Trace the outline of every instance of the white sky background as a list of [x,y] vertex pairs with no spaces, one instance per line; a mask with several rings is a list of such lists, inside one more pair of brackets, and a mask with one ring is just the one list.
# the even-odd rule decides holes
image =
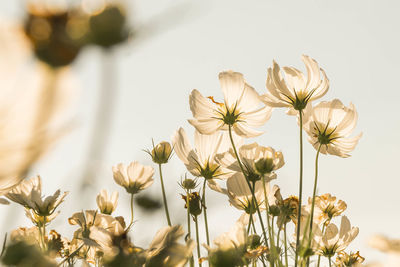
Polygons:
[[[346,213],[353,225],[360,227],[360,233],[351,248],[357,250],[369,260],[378,259],[381,255],[365,245],[368,237],[378,232],[400,239],[398,224],[400,217],[398,209],[399,198],[398,149],[400,145],[400,120],[398,111],[400,62],[399,11],[400,6],[397,1],[212,1],[164,1],[142,0],[129,3],[133,23],[146,23],[167,10],[165,26],[159,27],[152,37],[135,44],[127,44],[116,51],[118,77],[114,90],[118,92],[114,119],[105,162],[100,166],[94,162],[100,172],[96,188],[82,196],[76,188],[90,137],[100,82],[100,50],[93,48],[84,51],[71,69],[79,85],[77,100],[74,106],[78,127],[52,150],[35,169],[34,174],[41,174],[46,192],[50,193],[59,188],[71,191],[62,207],[61,219],[55,221],[53,227],[62,227],[67,233],[75,229],[64,220],[74,212],[95,206],[95,194],[103,187],[120,192],[120,207],[116,212],[129,218],[128,197],[112,180],[111,166],[117,163],[138,160],[146,164],[152,164],[142,149],[151,147],[151,136],[157,141],[167,140],[180,125],[192,134],[193,130],[186,120],[191,117],[188,101],[189,92],[196,87],[204,95],[214,95],[217,101],[222,98],[217,76],[220,71],[230,69],[243,73],[249,83],[260,93],[265,93],[266,71],[274,58],[281,65],[292,65],[304,71],[301,55],[306,54],[317,60],[330,79],[331,86],[323,101],[338,98],[348,105],[350,101],[354,103],[359,114],[359,122],[355,134],[362,131],[364,135],[349,159],[321,155],[318,192],[328,192],[347,202],[348,206]],[[277,183],[285,197],[298,192],[298,129],[294,117],[287,116],[284,109],[275,109],[271,119],[261,128],[267,132],[255,141],[282,151],[285,157],[286,164],[278,173]],[[230,207],[226,198],[209,191],[208,210],[212,238],[229,228],[240,214]],[[177,194],[181,192],[177,182],[186,170],[176,157],[165,168],[166,189],[169,194],[170,211],[174,222],[184,219],[183,202]],[[143,246],[165,222],[163,214],[145,218],[137,209],[135,213],[137,221],[132,237]],[[311,196],[315,151],[305,139],[305,196]],[[10,214],[7,207],[1,207],[3,229],[11,229],[15,223],[29,225],[20,207]],[[0,1],[0,16],[15,19],[23,14],[20,1]],[[160,184],[156,181],[150,190],[155,196],[160,190]]]

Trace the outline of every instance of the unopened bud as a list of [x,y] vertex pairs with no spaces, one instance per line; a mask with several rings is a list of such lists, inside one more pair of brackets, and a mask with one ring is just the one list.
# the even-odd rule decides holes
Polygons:
[[154,162],[158,164],[162,164],[167,163],[171,156],[172,150],[170,143],[163,141],[155,146],[151,152],[151,155]]

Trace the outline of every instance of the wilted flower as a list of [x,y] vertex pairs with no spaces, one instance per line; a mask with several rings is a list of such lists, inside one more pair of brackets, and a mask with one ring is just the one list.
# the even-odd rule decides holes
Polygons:
[[[277,151],[270,147],[261,146],[255,143],[239,146],[238,152],[240,159],[244,167],[245,172],[247,177],[250,181],[256,181],[261,179],[261,177],[265,177],[266,182],[276,178],[276,175],[274,171],[282,167],[284,164],[283,154],[281,152]],[[240,166],[232,149],[229,150],[229,151],[221,155],[218,155],[217,160],[227,171],[236,172],[241,172]]]
[[336,266],[339,267],[359,267],[363,266],[360,264],[363,263],[365,259],[359,253],[359,251],[355,252],[357,253],[353,253],[347,254],[346,252],[342,251],[343,252],[339,252],[336,259]]
[[68,193],[69,192],[65,192],[61,195],[60,190],[57,190],[54,194],[43,199],[42,195],[41,180],[40,175],[35,177],[28,180],[22,181],[19,185],[15,187],[9,192],[6,195],[7,198],[25,207],[25,208],[33,210],[36,215],[43,217],[47,217],[53,215],[55,210],[62,202]]
[[348,137],[354,129],[356,125],[358,115],[353,104],[351,102],[349,107],[345,107],[340,100],[335,99],[331,101],[324,101],[318,104],[314,107],[305,121],[309,121],[304,126],[305,129],[309,136],[309,141],[317,150],[320,146],[320,152],[324,154],[330,154],[342,157],[348,157],[350,152],[354,149],[362,135],[361,133],[354,137]]
[[[342,216],[340,230],[339,230],[335,224],[331,223],[325,229],[324,233],[320,230],[318,226],[313,226],[314,240],[317,245],[317,253],[322,255],[326,257],[332,257],[337,253],[345,250],[350,243],[355,239],[359,231],[358,227],[351,227],[350,221],[346,216]],[[314,227],[318,227],[317,228],[314,233]]]
[[117,165],[112,167],[113,172],[113,176],[116,183],[125,188],[127,192],[131,194],[135,194],[144,189],[150,186],[154,182],[153,178],[154,170],[151,166],[144,166],[137,161],[133,161],[127,166],[121,163]]
[[98,194],[96,200],[98,207],[101,212],[101,213],[111,215],[114,210],[116,209],[118,201],[118,193],[119,192],[115,191],[109,196],[108,192],[104,189],[100,191],[100,194]]
[[257,92],[249,85],[245,81],[241,73],[229,71],[219,73],[219,78],[224,97],[224,103],[215,102],[212,97],[206,98],[197,90],[193,90],[189,99],[190,106],[194,119],[188,120],[201,134],[212,134],[220,130],[227,130],[230,125],[236,134],[243,137],[254,137],[263,133],[252,128],[258,127],[264,124],[270,117],[272,109],[267,106],[260,107],[261,101]]
[[149,154],[152,156],[153,163],[154,162],[158,164],[163,164],[167,163],[171,156],[172,152],[172,148],[169,142],[167,142],[163,141],[155,146]]
[[182,226],[177,225],[175,226],[168,226],[161,229],[157,232],[151,243],[149,248],[146,252],[147,255],[145,267],[156,267],[160,266],[167,267],[175,267],[184,266],[191,256],[195,244],[193,240],[189,240],[186,244],[181,244],[177,241],[185,234]]
[[[273,67],[268,69],[268,75],[266,85],[269,92],[260,98],[268,105],[272,107],[289,107],[290,109],[288,113],[293,116],[299,113],[297,111],[305,109],[308,103],[325,95],[329,87],[329,81],[324,71],[320,69],[317,62],[308,56],[304,55],[303,54],[302,59],[306,66],[307,72],[307,79],[301,71],[293,67],[283,67],[283,73],[280,69],[279,65],[273,60]],[[320,77],[322,72],[323,79]]]

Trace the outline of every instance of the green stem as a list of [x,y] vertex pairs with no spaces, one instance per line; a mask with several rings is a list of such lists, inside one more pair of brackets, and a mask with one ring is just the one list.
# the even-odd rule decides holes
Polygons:
[[288,263],[288,255],[287,240],[287,236],[286,225],[284,225],[284,238],[285,254],[285,261],[286,265],[284,266],[288,267],[289,266]]
[[133,206],[134,194],[131,194],[130,207],[131,215],[131,219],[130,223],[127,228],[127,230],[129,230],[133,224],[134,215],[133,212]]
[[[318,162],[321,146],[321,144],[320,143],[316,154],[315,165],[315,177],[314,182],[313,193],[311,209],[310,220],[310,224],[309,226],[310,228],[308,240],[308,246],[309,248],[311,244],[312,234],[313,221],[315,204],[316,192],[317,187],[318,171]],[[309,259],[307,262],[307,267],[309,266]]]
[[277,243],[276,247],[279,248],[280,237],[281,229],[280,227],[277,234]]
[[264,196],[264,200],[266,212],[266,218],[268,231],[270,243],[270,249],[274,249],[275,248],[274,241],[272,237],[273,236],[271,233],[271,227],[269,219],[269,207],[268,198],[266,190],[266,186],[265,179],[266,178],[262,177],[263,186]]
[[329,267],[331,267],[332,263],[331,262],[331,257],[329,257]]
[[299,115],[300,143],[300,159],[299,190],[299,205],[297,219],[297,235],[296,240],[295,261],[295,267],[297,267],[298,261],[298,252],[300,235],[301,215],[302,199],[303,179],[303,129],[302,125],[303,123],[303,119],[302,110],[299,110]]
[[171,226],[171,222],[168,209],[167,201],[165,191],[163,179],[162,172],[161,164],[159,164],[159,168],[160,178],[162,190],[164,206],[167,219],[168,225]]
[[[186,189],[186,198],[187,216],[188,232],[188,236],[190,240],[191,238],[191,230],[190,213],[190,205],[189,200],[190,194],[189,189]],[[190,259],[190,267],[194,267],[194,262],[193,255]]]
[[[321,255],[318,255],[317,267],[321,266],[320,265]],[[325,222],[323,225],[322,232],[322,237],[324,235],[325,229]]]
[[205,198],[206,184],[206,179],[204,179],[203,188],[202,200],[203,212],[205,224],[206,236],[207,243],[208,247],[210,245],[209,234],[208,225],[207,214],[207,210]]
[[201,258],[200,249],[199,231],[198,228],[198,218],[199,217],[195,216],[195,220],[196,236],[197,249],[198,259],[198,263],[200,267],[202,266],[200,259]]
[[263,233],[265,241],[267,241],[267,237],[264,226],[261,214],[259,208],[259,206],[254,193],[254,187],[253,189],[249,181],[250,180],[248,180],[239,156],[233,140],[232,133],[232,127],[230,124],[228,130],[229,131],[229,135],[232,146],[237,160],[241,170],[244,176],[252,195],[252,200],[256,207],[258,216],[260,221],[260,223]]

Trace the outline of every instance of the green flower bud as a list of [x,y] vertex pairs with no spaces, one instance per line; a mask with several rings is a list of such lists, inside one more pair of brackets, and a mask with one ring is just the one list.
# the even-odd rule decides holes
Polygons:
[[151,154],[153,162],[157,163],[158,164],[162,164],[167,163],[171,156],[172,150],[170,143],[163,141],[155,146],[151,152]]

